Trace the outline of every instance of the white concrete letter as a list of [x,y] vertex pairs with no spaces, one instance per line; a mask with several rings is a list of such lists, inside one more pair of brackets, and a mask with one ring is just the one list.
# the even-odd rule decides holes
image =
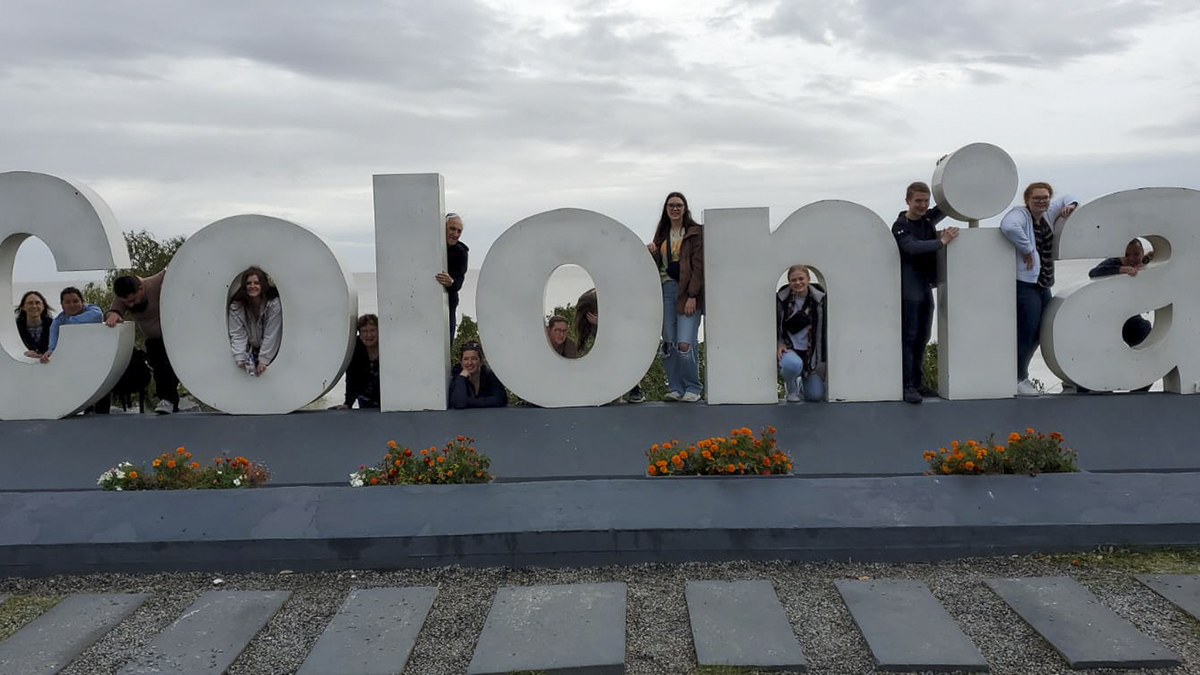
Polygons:
[[[0,297],[6,305],[13,298],[12,275],[16,253],[22,242],[31,235],[40,238],[55,256],[58,271],[109,270],[130,265],[122,233],[115,218],[106,203],[88,187],[45,174],[26,172],[0,173]],[[134,324],[123,324],[111,329],[99,324],[63,327],[56,352],[46,365],[23,356],[25,350],[10,315],[0,321],[0,384],[0,419],[55,419],[76,413],[108,393],[125,370],[134,344]],[[46,298],[57,307],[58,298]]]
[[[1063,260],[1114,257],[1122,255],[1128,241],[1137,236],[1147,237],[1154,246],[1154,262],[1135,277],[1123,275],[1103,278],[1052,299],[1042,330],[1041,343],[1044,358],[1053,372],[1063,379],[1094,390],[1135,389],[1163,378],[1165,391],[1190,394],[1200,392],[1200,292],[1200,191],[1180,188],[1144,188],[1113,193],[1080,207],[1062,226],[1056,238],[1056,257]],[[1142,344],[1132,349],[1123,342],[1121,327],[1128,317],[1156,309],[1153,330]]]
[[[513,225],[493,243],[480,273],[476,301],[482,344],[489,363],[506,387],[525,400],[544,407],[603,405],[617,398],[641,380],[654,359],[662,323],[661,279],[640,237],[619,222],[598,213],[577,209],[560,209],[531,216]],[[603,315],[593,349],[582,359],[565,359],[553,352],[546,338],[544,308],[546,283],[555,269],[566,264],[580,265],[594,278]]]
[[436,274],[447,269],[443,178],[437,174],[374,175],[374,193],[380,359],[381,411],[444,410],[447,404],[447,386],[450,370],[450,355],[447,294],[434,278]]
[[778,401],[775,325],[775,285],[782,272],[792,264],[807,264],[820,274],[827,290],[828,400],[897,400],[901,397],[900,270],[899,251],[887,225],[876,214],[856,203],[831,200],[812,203],[794,212],[772,233],[766,208],[705,210],[705,282],[708,403],[770,403]]
[[[187,239],[168,267],[161,294],[161,318],[164,343],[177,376],[194,396],[215,408],[231,414],[284,414],[300,408],[325,394],[338,380],[352,356],[358,301],[354,282],[325,242],[317,234],[293,222],[262,215],[237,215],[211,223]],[[254,378],[236,366],[231,352],[227,323],[228,292],[239,274],[253,264],[263,269],[279,289],[282,303],[283,329],[279,353],[262,376]]]
[[937,312],[939,394],[949,399],[1009,398],[1015,394],[1016,352],[1016,327],[1015,272],[1012,256],[1012,246],[997,228],[976,228],[978,221],[997,215],[1008,207],[1017,189],[1018,173],[1012,158],[998,146],[976,142],[940,159],[930,185],[939,207],[951,217],[971,223],[971,229],[960,230],[959,236],[940,252]]

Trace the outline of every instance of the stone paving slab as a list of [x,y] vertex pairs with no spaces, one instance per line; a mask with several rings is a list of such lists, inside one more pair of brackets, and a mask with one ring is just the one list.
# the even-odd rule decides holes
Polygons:
[[1062,655],[1072,668],[1157,668],[1179,666],[1180,658],[1157,642],[1139,632],[1133,625],[1100,603],[1094,594],[1073,579],[1066,577],[1034,577],[1013,579],[990,579],[985,582],[995,592]]
[[600,583],[521,587],[503,587],[498,590],[468,668],[468,675],[504,675],[516,671],[543,671],[556,674],[597,675],[624,675],[626,587],[624,583]]
[[1138,580],[1196,619],[1200,621],[1200,575],[1137,575]]
[[290,595],[289,591],[211,591],[202,595],[174,622],[154,639],[147,648],[121,670],[119,675],[135,675],[169,673],[176,675],[220,675],[230,666],[246,646],[280,608]]
[[685,593],[698,663],[703,666],[733,666],[803,670],[807,668],[807,662],[771,582],[766,580],[729,582],[709,581],[690,581],[686,583]]
[[395,675],[403,670],[437,593],[434,587],[384,588],[352,591],[340,609],[323,632],[297,675]]
[[988,671],[988,664],[980,652],[923,582],[914,580],[836,580],[835,584],[865,640],[878,667],[884,671]]
[[81,594],[67,597],[0,644],[0,673],[7,675],[49,675],[59,672],[88,647],[118,624],[144,602],[149,594]]

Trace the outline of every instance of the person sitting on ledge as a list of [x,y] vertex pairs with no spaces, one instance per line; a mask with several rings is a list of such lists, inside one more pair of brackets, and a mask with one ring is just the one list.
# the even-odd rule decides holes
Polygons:
[[352,358],[345,374],[345,399],[342,405],[334,406],[334,409],[350,409],[356,400],[360,409],[380,409],[380,387],[378,331],[378,317],[374,314],[366,314],[357,319],[358,334]]
[[262,375],[277,355],[280,345],[282,333],[282,306],[278,291],[264,271],[252,266],[240,275],[241,283],[228,308],[227,319],[230,344],[236,365],[254,376]]
[[562,357],[570,359],[578,358],[579,354],[575,342],[569,336],[569,323],[567,319],[556,314],[547,321],[547,335],[551,348]]
[[480,343],[469,342],[461,346],[460,362],[454,366],[449,387],[449,407],[453,409],[503,407],[507,405],[507,392],[497,377],[486,364]]
[[50,329],[53,317],[49,306],[40,292],[33,290],[25,293],[15,311],[16,316],[15,321],[18,332],[26,349],[24,356],[31,358],[38,358],[49,349]]
[[[63,310],[55,317],[49,328],[49,338],[48,349],[40,357],[41,364],[48,363],[57,347],[61,325],[96,324],[102,323],[104,316],[103,311],[97,305],[85,302],[81,291],[74,287],[67,287],[60,293],[60,302]],[[110,397],[107,393],[85,411],[101,414],[108,414],[110,410]]]
[[824,395],[824,380],[826,369],[825,345],[827,333],[825,317],[826,295],[819,285],[810,283],[810,270],[804,265],[793,265],[787,270],[788,283],[779,289],[776,296],[777,359],[784,384],[786,402],[799,402],[802,396],[806,401],[820,401]]
[[162,337],[160,317],[160,299],[165,270],[144,279],[130,275],[118,277],[113,282],[114,300],[105,317],[106,326],[113,327],[124,321],[124,315],[127,311],[145,336],[144,345],[148,362],[153,372],[156,392],[160,400],[154,411],[159,414],[170,414],[179,410],[178,379],[170,363]]

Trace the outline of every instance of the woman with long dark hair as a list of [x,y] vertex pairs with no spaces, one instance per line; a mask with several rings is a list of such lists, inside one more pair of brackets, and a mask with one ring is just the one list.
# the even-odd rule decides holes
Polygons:
[[496,407],[505,407],[507,403],[507,392],[498,378],[487,365],[480,344],[476,342],[467,342],[460,348],[460,362],[454,366],[449,387],[448,399],[449,407],[453,409]]
[[672,191],[666,198],[653,240],[648,247],[661,273],[663,303],[662,352],[669,390],[663,400],[690,402],[700,401],[702,389],[695,350],[704,304],[703,237],[701,224],[694,222],[684,194]]
[[231,349],[236,364],[255,377],[263,374],[279,352],[282,333],[282,307],[278,291],[262,268],[251,266],[240,275],[240,286],[229,304],[227,318]]
[[49,349],[50,329],[53,318],[50,308],[44,297],[39,291],[33,290],[25,293],[15,309],[17,330],[26,349],[24,356],[32,358],[38,358]]

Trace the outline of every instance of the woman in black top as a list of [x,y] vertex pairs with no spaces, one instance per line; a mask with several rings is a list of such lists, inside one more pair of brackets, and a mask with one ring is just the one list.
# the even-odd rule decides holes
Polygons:
[[350,409],[356,400],[360,409],[380,409],[379,359],[378,336],[378,317],[374,314],[364,314],[357,321],[358,335],[353,355],[345,376],[346,386],[344,404],[333,407],[337,409]]
[[449,387],[449,407],[455,409],[493,407],[503,407],[507,405],[507,392],[497,377],[486,365],[481,347],[478,343],[470,342],[461,347],[460,363],[455,365]]
[[41,293],[37,291],[28,291],[23,295],[20,303],[15,310],[17,330],[26,348],[24,355],[31,358],[37,358],[49,350],[50,329],[53,317],[49,307]]

